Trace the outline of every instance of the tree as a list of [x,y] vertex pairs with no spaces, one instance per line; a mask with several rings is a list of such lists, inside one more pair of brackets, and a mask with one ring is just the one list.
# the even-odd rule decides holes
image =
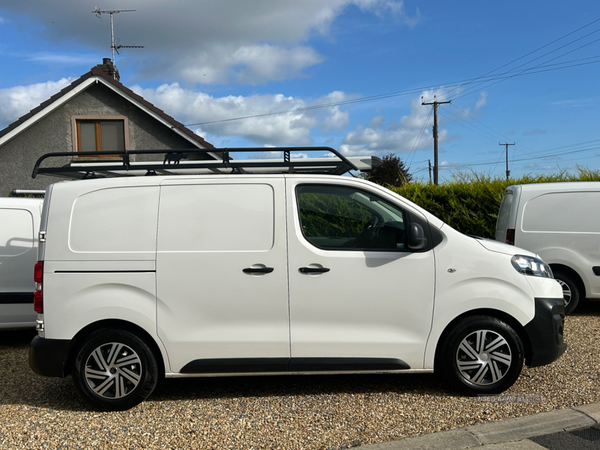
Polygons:
[[393,153],[389,153],[383,157],[381,166],[374,169],[369,173],[366,179],[372,182],[385,186],[399,187],[411,182],[413,178],[406,168],[403,161]]

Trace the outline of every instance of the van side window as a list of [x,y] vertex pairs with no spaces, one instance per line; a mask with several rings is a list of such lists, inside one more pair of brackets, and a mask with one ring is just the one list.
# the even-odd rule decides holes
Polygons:
[[300,185],[297,189],[297,202],[299,210],[300,224],[304,237],[313,245],[319,248],[331,250],[403,251],[407,249],[405,226],[407,224],[406,213],[394,205],[370,193],[352,188],[332,185]]

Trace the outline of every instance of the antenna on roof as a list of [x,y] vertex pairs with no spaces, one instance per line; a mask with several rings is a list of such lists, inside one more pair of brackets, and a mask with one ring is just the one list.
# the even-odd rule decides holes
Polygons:
[[113,15],[117,13],[124,12],[132,12],[136,11],[132,9],[110,10],[102,10],[96,6],[93,12],[100,19],[102,14],[110,14],[111,36],[112,62],[115,66],[115,50],[119,55],[119,49],[124,48],[144,48],[144,46],[136,46],[116,45],[115,43],[114,32]]

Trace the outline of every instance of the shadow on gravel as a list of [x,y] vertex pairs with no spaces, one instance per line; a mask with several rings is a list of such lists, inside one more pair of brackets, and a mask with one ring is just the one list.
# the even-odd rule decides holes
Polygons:
[[399,393],[425,394],[439,396],[455,395],[443,386],[436,377],[430,374],[361,374],[359,375],[299,375],[193,378],[164,380],[147,401],[195,400],[221,398],[247,398],[301,396],[336,395],[340,394]]
[[587,300],[579,303],[575,309],[575,311],[570,315],[575,316],[600,316],[600,300]]
[[37,333],[34,329],[29,329],[25,330],[0,330],[0,348],[3,348],[11,346],[28,345]]
[[[166,379],[159,384],[147,402],[198,400],[226,398],[251,398],[330,395],[334,394],[397,393],[425,394],[437,396],[446,396],[454,394],[440,385],[436,377],[429,374],[409,374],[395,375],[383,374],[381,375],[333,375],[230,377],[217,377],[174,379]],[[27,331],[0,331],[0,405],[21,405],[58,410],[75,411],[92,411],[95,410],[79,397],[70,377],[64,378],[43,377],[36,374],[28,367],[28,346],[36,332]]]

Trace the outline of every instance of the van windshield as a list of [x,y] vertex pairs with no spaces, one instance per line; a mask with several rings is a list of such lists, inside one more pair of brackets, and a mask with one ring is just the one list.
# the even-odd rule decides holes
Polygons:
[[498,234],[500,231],[503,236],[508,226],[509,218],[513,196],[513,192],[510,190],[506,190],[504,194],[500,207],[497,220],[496,229],[496,239],[498,239]]

